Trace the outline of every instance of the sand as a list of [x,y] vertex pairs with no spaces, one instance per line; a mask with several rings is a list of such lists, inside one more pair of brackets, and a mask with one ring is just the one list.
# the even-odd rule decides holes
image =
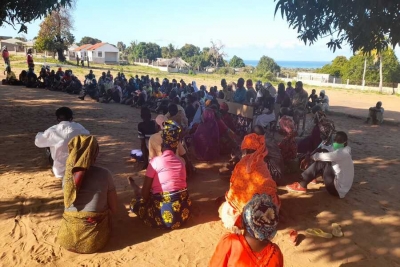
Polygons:
[[[0,239],[0,266],[206,266],[221,236],[226,232],[218,219],[217,208],[213,200],[228,189],[229,183],[219,178],[217,171],[223,161],[213,164],[195,163],[199,174],[187,182],[193,202],[193,215],[186,227],[170,232],[148,228],[127,210],[131,194],[126,178],[132,174],[140,184],[141,180],[132,164],[126,163],[130,149],[139,147],[136,130],[139,120],[139,110],[118,104],[100,104],[90,100],[80,101],[75,96],[38,89],[19,87],[0,86]],[[280,226],[274,242],[278,244],[284,254],[285,266],[400,266],[400,196],[399,191],[400,149],[398,144],[399,128],[393,125],[371,126],[363,124],[361,120],[344,116],[332,115],[338,129],[348,131],[355,164],[355,179],[353,187],[346,198],[341,200],[331,197],[321,184],[309,186],[309,193],[301,196],[284,190],[284,185],[296,180],[296,175],[286,178],[281,187],[282,208],[285,220]],[[56,237],[63,209],[61,181],[53,177],[47,164],[43,150],[34,146],[34,134],[56,124],[54,113],[57,108],[65,105],[73,109],[76,121],[82,124],[98,138],[100,143],[100,152],[97,164],[112,170],[119,198],[119,210],[113,221],[113,234],[109,243],[101,252],[90,255],[78,255],[62,249],[57,243]],[[362,94],[363,103],[357,94],[340,91],[330,93],[332,105],[352,107],[346,109],[364,114],[366,109],[382,97],[377,95]],[[326,240],[307,236],[297,247],[291,245],[288,236],[289,229],[297,229],[302,235],[307,228],[317,227],[329,232],[332,222],[339,223],[342,227],[345,237]],[[398,97],[385,95],[384,106],[390,107],[393,120],[399,117]],[[345,102],[338,100],[349,97]]]

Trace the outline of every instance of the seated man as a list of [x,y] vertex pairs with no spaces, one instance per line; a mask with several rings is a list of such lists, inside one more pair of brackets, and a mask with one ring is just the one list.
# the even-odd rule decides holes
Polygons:
[[2,84],[13,85],[19,85],[21,84],[20,81],[17,80],[16,77],[15,73],[12,71],[11,70],[10,66],[7,66],[6,71],[7,72],[6,79],[2,80]]
[[26,87],[31,88],[36,88],[38,84],[38,80],[37,76],[34,72],[34,69],[32,68],[31,67],[27,73],[26,79],[27,79],[26,83]]
[[371,119],[372,120],[372,124],[381,124],[383,121],[383,117],[384,109],[382,106],[382,102],[380,101],[378,102],[377,102],[375,107],[371,107],[369,110],[369,114],[367,119],[365,123],[369,123]]
[[[323,112],[325,112],[329,111],[329,97],[326,95],[325,90],[322,90],[321,89],[319,98],[316,100],[317,104],[317,105],[321,107]],[[314,108],[315,110],[315,107]]]
[[312,89],[312,91],[308,98],[307,109],[308,107],[309,111],[316,105],[316,102],[318,98],[318,94],[317,96],[316,91],[315,89]]
[[151,119],[151,110],[146,107],[142,107],[140,116],[143,121],[138,124],[138,137],[141,141],[141,149],[143,157],[144,164],[143,169],[146,169],[148,165],[149,161],[149,140],[151,136],[157,133],[159,129],[155,121]]
[[281,108],[281,112],[280,110],[281,115],[293,116],[293,120],[297,123],[299,122],[301,116],[305,114],[306,108],[308,101],[308,94],[303,88],[303,84],[301,81],[297,81],[299,82],[296,82],[295,93],[294,92],[293,98],[291,102],[291,106],[288,108]]
[[95,75],[93,74],[93,70],[90,70],[88,75],[85,76],[85,85],[88,80],[89,82],[93,80],[94,78],[95,80]]
[[35,140],[35,145],[40,148],[49,148],[51,153],[51,157],[53,161],[53,168],[52,168],[54,175],[58,178],[62,178],[64,174],[66,166],[65,166],[68,155],[68,142],[74,137],[78,135],[90,135],[89,131],[84,128],[83,126],[78,123],[72,122],[73,118],[73,113],[71,109],[67,107],[62,107],[56,110],[56,115],[58,124],[51,127],[44,132],[40,132],[36,135]]
[[302,174],[301,180],[285,187],[290,191],[304,193],[307,191],[307,185],[311,182],[316,183],[315,179],[319,176],[322,175],[326,189],[332,195],[344,198],[345,196],[351,188],[354,177],[354,166],[351,154],[351,148],[347,146],[348,138],[346,133],[340,131],[337,132],[332,146],[324,147],[328,152],[317,153],[311,156],[314,161]]

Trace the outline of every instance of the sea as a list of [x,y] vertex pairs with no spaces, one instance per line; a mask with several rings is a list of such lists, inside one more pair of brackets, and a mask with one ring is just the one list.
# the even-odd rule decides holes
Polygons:
[[[289,68],[293,69],[298,68],[311,69],[315,69],[320,68],[327,64],[332,62],[326,61],[281,61],[277,60],[276,63],[282,68]],[[260,60],[244,60],[245,65],[256,67],[259,61]]]

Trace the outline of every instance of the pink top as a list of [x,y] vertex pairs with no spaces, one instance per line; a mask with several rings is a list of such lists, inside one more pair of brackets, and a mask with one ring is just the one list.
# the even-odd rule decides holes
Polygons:
[[146,176],[154,179],[152,185],[152,193],[155,194],[165,192],[170,192],[179,190],[183,189],[187,187],[186,180],[186,173],[185,166],[181,159],[175,155],[173,151],[169,150],[163,152],[161,156],[158,156],[150,160],[148,167],[146,171]]

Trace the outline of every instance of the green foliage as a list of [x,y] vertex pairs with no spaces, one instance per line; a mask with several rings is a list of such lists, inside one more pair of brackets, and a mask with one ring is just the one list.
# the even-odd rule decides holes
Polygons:
[[167,58],[167,59],[171,58],[176,57],[176,51],[175,47],[171,44],[167,45],[169,46],[163,47],[161,49],[161,53],[163,58]]
[[48,15],[51,11],[56,10],[62,7],[69,7],[73,4],[74,0],[31,0],[27,1],[13,0],[6,0],[1,2],[0,23],[0,27],[6,24],[13,26],[20,25],[19,33],[22,32],[27,33],[27,28],[26,24],[35,20],[40,19]]
[[141,42],[137,44],[133,41],[131,44],[131,58],[139,58],[151,60],[153,61],[162,56],[161,52],[161,48],[158,44],[148,42],[150,43]]
[[93,44],[101,43],[102,41],[96,38],[94,38],[86,36],[81,39],[81,41],[77,44],[80,46],[84,45],[85,44],[90,44],[95,45]]
[[281,69],[279,65],[271,58],[267,56],[262,56],[256,68],[256,75],[264,78],[269,77],[272,75],[273,78],[274,74],[275,73],[280,72]]
[[229,62],[229,66],[233,68],[240,68],[245,67],[245,65],[243,59],[234,55],[230,61]]
[[200,54],[200,48],[191,44],[186,44],[180,49],[181,57],[186,61],[190,59],[190,58]]
[[320,73],[329,74],[335,77],[339,78],[343,76],[343,68],[347,65],[348,61],[346,57],[342,56],[337,56],[332,62],[332,63],[324,65],[321,69],[317,69],[317,71],[315,72]]
[[54,11],[46,17],[44,21],[40,25],[40,29],[35,44],[35,48],[40,51],[50,51],[57,52],[58,56],[58,60],[62,62],[66,60],[63,52],[74,42],[75,38],[70,31],[72,30],[72,23],[71,16],[68,9],[60,9],[58,12]]
[[400,12],[400,1],[384,1],[380,0],[360,1],[338,0],[305,0],[301,1],[293,0],[276,0],[275,16],[280,11],[282,18],[286,17],[290,27],[298,31],[298,38],[306,44],[313,44],[319,39],[327,36],[331,36],[331,41],[327,43],[328,47],[334,51],[341,48],[343,42],[348,43],[354,52],[362,50],[368,53],[376,50],[379,52],[386,50],[389,43],[394,47],[400,43],[400,27],[398,15]]
[[195,76],[196,74],[193,70],[189,70],[188,74],[192,76]]
[[221,67],[223,68],[219,68],[216,72],[216,73],[224,75],[233,75],[235,74],[235,70],[233,68],[227,67]]

